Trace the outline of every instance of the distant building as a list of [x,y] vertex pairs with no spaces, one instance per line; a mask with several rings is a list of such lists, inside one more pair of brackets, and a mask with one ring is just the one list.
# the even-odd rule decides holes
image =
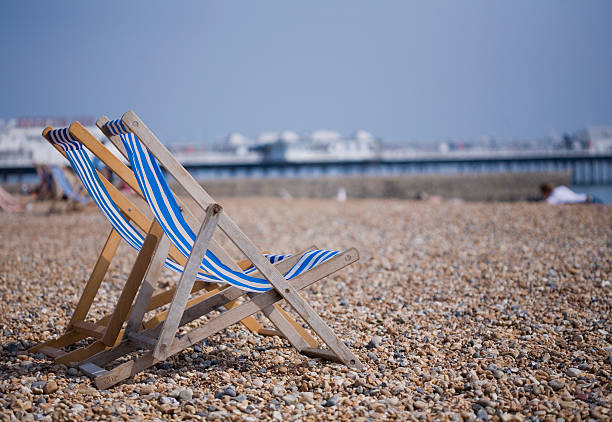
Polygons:
[[598,152],[608,152],[612,151],[612,127],[608,126],[609,127],[590,127],[586,129],[591,149]]
[[105,138],[101,131],[93,124],[93,119],[87,117],[71,120],[63,118],[36,117],[38,118],[23,117],[18,119],[0,120],[0,167],[28,167],[34,163],[57,164],[65,164],[66,160],[42,136],[43,129],[48,126],[55,127],[67,127],[71,121],[78,120],[95,136],[99,139]]
[[301,137],[292,131],[271,132],[263,133],[258,137],[253,149],[261,154],[263,161],[286,162],[327,161],[355,161],[376,159],[381,151],[380,142],[370,133],[364,130],[358,130],[350,137],[343,137],[338,132],[326,130],[318,130]]

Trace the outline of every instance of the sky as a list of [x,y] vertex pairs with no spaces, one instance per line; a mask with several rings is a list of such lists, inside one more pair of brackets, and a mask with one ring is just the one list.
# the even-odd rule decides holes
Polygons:
[[475,140],[487,135],[502,139],[542,138],[555,133],[572,132],[589,125],[612,125],[612,1],[569,1],[551,0],[475,1],[289,1],[24,1],[3,1],[0,11],[0,47],[5,59],[0,65],[0,118],[27,116],[84,116],[117,118],[132,108],[164,142],[211,143],[236,131],[255,138],[260,132],[290,129],[300,133],[320,129],[336,130],[345,135],[364,128],[387,142],[453,140]]

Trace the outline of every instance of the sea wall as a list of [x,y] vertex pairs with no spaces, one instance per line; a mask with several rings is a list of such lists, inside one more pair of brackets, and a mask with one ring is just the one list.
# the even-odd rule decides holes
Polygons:
[[242,197],[257,196],[276,197],[289,195],[293,197],[334,198],[340,189],[345,188],[348,198],[388,198],[417,199],[424,193],[441,196],[445,198],[460,198],[467,201],[518,201],[539,199],[539,184],[546,182],[568,185],[571,183],[571,172],[542,172],[540,173],[506,173],[436,174],[417,174],[386,176],[364,176],[315,178],[235,179],[202,181],[202,183],[213,197]]
[[[231,179],[219,180],[202,180],[202,184],[213,197],[279,197],[289,195],[296,198],[335,198],[341,188],[345,188],[348,198],[384,198],[417,199],[424,193],[441,196],[445,198],[460,198],[467,201],[481,202],[500,201],[517,201],[534,200],[539,198],[539,185],[544,182],[549,182],[555,185],[571,185],[571,172],[565,172],[509,173],[427,174],[414,174],[387,176],[361,176],[339,177],[297,178]],[[1,184],[8,192],[15,193],[20,192],[20,184]]]

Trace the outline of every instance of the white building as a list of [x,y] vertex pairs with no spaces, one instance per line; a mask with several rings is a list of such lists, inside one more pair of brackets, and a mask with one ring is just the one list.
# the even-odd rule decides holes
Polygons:
[[599,126],[601,127],[591,127],[587,128],[588,137],[590,141],[591,150],[592,149],[598,152],[612,152],[612,127],[608,126],[608,127]]
[[[51,165],[55,164],[62,165],[67,162],[58,151],[42,137],[42,132],[45,127],[50,126],[56,128],[66,127],[70,124],[70,120],[61,118],[20,118],[8,120],[0,120],[0,167],[29,167],[36,163]],[[91,119],[81,119],[81,121],[92,134],[101,140],[105,138],[101,131],[92,123]],[[115,150],[116,155],[119,152]]]
[[257,145],[253,148],[260,152],[264,161],[279,161],[296,162],[319,161],[354,161],[369,160],[377,158],[380,152],[380,143],[373,135],[366,131],[358,130],[352,137],[343,137],[338,132],[326,130],[318,130],[301,137],[292,131],[268,132],[259,136],[257,140]]

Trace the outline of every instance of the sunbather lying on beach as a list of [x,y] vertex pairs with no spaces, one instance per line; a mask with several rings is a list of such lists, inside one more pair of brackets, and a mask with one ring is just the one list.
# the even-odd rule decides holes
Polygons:
[[562,185],[555,187],[550,183],[544,183],[540,185],[540,190],[544,201],[552,205],[582,203],[604,203],[599,198],[583,193],[578,193],[573,191],[567,187]]

